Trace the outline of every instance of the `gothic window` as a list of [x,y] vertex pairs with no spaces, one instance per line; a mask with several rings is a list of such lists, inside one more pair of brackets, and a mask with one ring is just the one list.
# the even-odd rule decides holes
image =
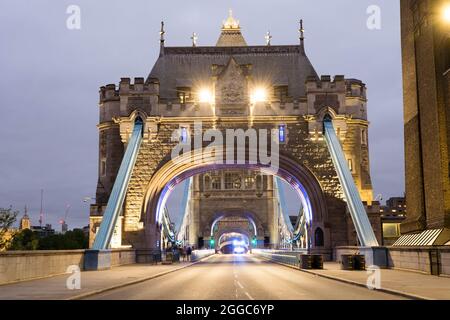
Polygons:
[[262,188],[262,177],[261,175],[257,175],[256,180],[256,188],[259,190],[263,189]]
[[247,176],[244,181],[245,189],[252,189],[254,188],[255,178],[252,176]]
[[352,159],[348,159],[348,165],[350,172],[353,172],[353,164]]
[[212,181],[212,189],[216,190],[220,190],[221,188],[221,178],[219,177],[213,177],[211,181]]
[[232,189],[233,187],[233,174],[231,173],[225,173],[225,189]]
[[284,86],[275,86],[274,89],[274,96],[275,100],[281,102],[281,103],[285,103],[287,101],[288,95],[288,86],[282,85]]
[[234,173],[229,172],[225,173],[225,189],[229,189],[227,190],[234,189],[241,189],[242,185],[242,180],[241,176],[237,173]]
[[206,175],[204,178],[204,186],[205,190],[210,190],[211,188],[211,179],[209,175]]
[[445,68],[444,72],[450,72],[450,37],[446,40],[446,44],[444,50],[444,56],[446,61],[445,62]]
[[181,128],[180,126],[180,142],[185,143],[188,141],[188,128],[186,126],[182,126]]
[[104,159],[101,159],[100,166],[100,175],[102,176],[106,176],[106,158],[102,158]]
[[315,246],[318,247],[323,247],[324,245],[324,234],[321,228],[317,228],[315,231],[314,240],[315,238]]
[[189,101],[190,101],[191,95],[191,88],[187,87],[177,87],[177,94],[180,104],[184,105],[185,104]]
[[242,181],[241,176],[237,175],[235,175],[233,182],[233,188],[236,189],[241,189],[242,185]]
[[362,145],[367,145],[367,133],[366,129],[362,129],[361,132],[361,141]]

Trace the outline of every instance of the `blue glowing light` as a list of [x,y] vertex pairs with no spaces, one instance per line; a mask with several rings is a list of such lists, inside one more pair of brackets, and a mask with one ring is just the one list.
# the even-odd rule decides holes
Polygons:
[[182,143],[186,143],[187,141],[188,136],[188,132],[186,127],[181,127],[181,130],[180,139]]
[[286,140],[286,138],[285,125],[280,125],[279,128],[279,142],[284,143]]

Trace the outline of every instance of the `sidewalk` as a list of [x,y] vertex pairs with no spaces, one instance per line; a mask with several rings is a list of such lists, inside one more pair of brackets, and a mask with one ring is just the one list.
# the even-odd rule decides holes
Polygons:
[[[419,299],[442,300],[450,300],[450,278],[446,277],[441,277],[406,271],[387,269],[381,269],[381,291],[399,294],[407,297]],[[324,263],[324,270],[302,270],[302,271],[331,279],[362,286],[366,286],[367,281],[369,274],[367,271],[350,271],[342,270],[339,263],[332,262]]]
[[47,278],[27,281],[12,284],[0,285],[0,300],[64,300],[81,298],[93,294],[102,292],[112,288],[119,287],[148,280],[180,269],[188,267],[196,263],[184,262],[171,265],[152,265],[138,264],[116,267],[109,270],[81,272],[81,290],[68,290],[65,283],[71,274],[60,275]]

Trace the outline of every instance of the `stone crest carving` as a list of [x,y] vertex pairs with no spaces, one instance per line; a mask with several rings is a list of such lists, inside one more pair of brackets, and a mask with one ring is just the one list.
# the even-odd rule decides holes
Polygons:
[[227,65],[228,66],[221,66],[217,67],[217,73],[216,92],[218,93],[217,102],[222,114],[245,114],[248,103],[248,88],[247,78],[244,71],[236,62],[232,57]]

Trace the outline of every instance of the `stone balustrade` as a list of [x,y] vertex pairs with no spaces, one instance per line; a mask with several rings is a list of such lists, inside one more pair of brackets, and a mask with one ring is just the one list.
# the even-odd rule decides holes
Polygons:
[[[384,254],[385,256],[385,265],[379,265],[380,267],[418,272],[428,274],[433,274],[443,276],[450,276],[450,246],[432,247],[380,247],[376,248],[378,258]],[[334,251],[334,260],[341,263],[341,256],[345,254],[354,254],[359,253],[367,256],[374,252],[372,248],[348,247],[336,247]],[[379,261],[384,259],[378,259]]]
[[[85,250],[44,250],[40,251],[12,251],[0,252],[0,284],[10,283],[27,280],[42,278],[66,273],[68,267],[76,264],[82,271],[84,267],[84,260]],[[136,259],[135,250],[131,249],[116,249],[111,251],[111,266],[117,266],[135,263]]]

